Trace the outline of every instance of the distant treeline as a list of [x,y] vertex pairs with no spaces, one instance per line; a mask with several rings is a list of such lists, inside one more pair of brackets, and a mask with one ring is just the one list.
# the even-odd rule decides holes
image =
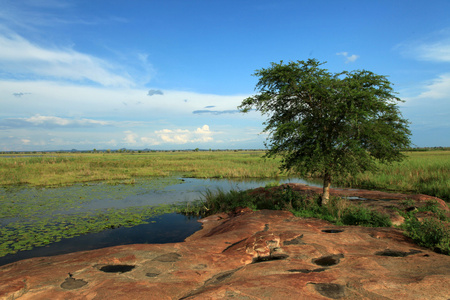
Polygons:
[[404,149],[404,151],[449,151],[450,149],[450,147],[444,147],[438,146],[440,147],[416,147],[412,148]]
[[61,153],[135,153],[168,152],[197,152],[201,151],[218,152],[241,152],[250,151],[248,152],[257,151],[266,151],[263,149],[200,149],[198,148],[194,149],[172,150],[159,150],[145,149],[141,150],[129,149],[121,148],[123,149],[117,149],[113,150],[109,149],[104,149],[96,150],[98,149],[88,150],[78,150],[74,149],[70,150],[55,150],[33,151],[0,151],[0,154],[38,154]]
[[[236,152],[249,151],[266,151],[263,149],[201,149],[197,148],[193,149],[173,150],[162,150],[142,149],[144,150],[128,149],[123,148],[121,149],[113,149],[115,150],[108,149],[104,149],[96,150],[98,149],[88,150],[79,150],[75,149],[69,150],[56,150],[34,151],[0,151],[0,154],[35,154],[58,153],[139,153],[162,152],[195,152],[204,151],[219,152],[223,151],[225,152],[232,151]],[[450,147],[444,147],[440,146],[438,147],[413,147],[402,150],[404,151],[450,151]]]

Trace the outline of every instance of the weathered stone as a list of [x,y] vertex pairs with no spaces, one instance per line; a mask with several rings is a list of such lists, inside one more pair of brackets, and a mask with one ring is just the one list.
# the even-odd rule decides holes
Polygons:
[[332,283],[317,283],[319,284],[314,284],[314,286],[315,290],[325,297],[333,299],[340,299],[344,297],[345,295],[345,287],[341,285]]
[[[244,208],[229,215],[225,214],[215,215],[202,219],[203,228],[181,243],[157,245],[145,244],[120,246],[43,258],[34,258],[17,262],[0,267],[0,299],[213,299],[233,298],[238,299],[448,299],[450,294],[450,257],[416,246],[396,228],[376,228],[349,226],[336,226],[325,221],[314,219],[296,218],[290,212],[265,210],[253,212]],[[102,268],[116,272],[101,272]]]
[[87,283],[87,282],[81,279],[77,279],[70,277],[68,278],[66,278],[64,282],[61,284],[61,288],[68,290],[72,290],[80,288],[86,285]]

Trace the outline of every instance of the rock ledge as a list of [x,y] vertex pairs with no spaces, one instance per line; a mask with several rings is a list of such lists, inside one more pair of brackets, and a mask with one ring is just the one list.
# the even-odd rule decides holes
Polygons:
[[202,219],[203,228],[181,243],[157,245],[127,245],[50,257],[28,259],[0,267],[0,299],[221,299],[226,298],[247,299],[450,299],[450,256],[441,255],[415,245],[398,230],[391,228],[370,228],[350,226],[340,227],[321,220],[296,218],[289,212],[264,210],[255,212],[245,209],[230,215],[220,214]]

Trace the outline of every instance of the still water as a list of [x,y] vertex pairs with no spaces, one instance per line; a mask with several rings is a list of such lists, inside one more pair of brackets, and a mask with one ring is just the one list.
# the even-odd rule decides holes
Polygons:
[[[110,185],[103,183],[97,183],[50,189],[24,188],[12,191],[4,189],[0,190],[0,199],[14,202],[14,208],[22,212],[22,219],[41,213],[49,215],[56,214],[81,214],[95,210],[118,209],[184,202],[189,202],[200,199],[207,190],[214,191],[245,190],[260,187],[275,181],[279,183],[302,183],[312,185],[318,184],[295,178],[288,179],[244,180],[183,178],[167,178],[160,181],[141,181],[131,185]],[[35,248],[0,257],[0,266],[9,263],[27,258],[56,255],[78,251],[97,249],[111,246],[140,243],[151,244],[171,243],[180,242],[201,228],[198,218],[190,217],[179,214],[169,213],[147,219],[148,224],[142,224],[131,227],[121,227],[64,239],[45,246]],[[0,218],[0,228],[21,218],[21,213],[14,217]],[[34,205],[42,201],[37,207],[42,208],[40,212],[32,210],[31,205],[26,205],[23,199],[32,200]],[[76,207],[72,204],[77,201]]]

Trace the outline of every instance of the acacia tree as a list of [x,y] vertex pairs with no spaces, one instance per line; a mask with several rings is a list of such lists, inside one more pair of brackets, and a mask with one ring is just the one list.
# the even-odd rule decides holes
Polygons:
[[352,175],[369,170],[376,171],[376,162],[389,163],[395,161],[401,161],[405,156],[399,151],[410,145],[408,121],[402,117],[396,104],[402,100],[396,97],[391,84],[386,77],[364,70],[336,73],[332,73],[321,67],[322,63],[312,58],[306,61],[272,63],[270,68],[257,70],[253,75],[260,78],[256,86],[257,95],[244,99],[239,108],[243,113],[255,109],[268,117],[264,131],[269,134],[265,144],[267,148],[266,157],[282,157],[280,169],[296,171],[303,176],[323,177],[323,187],[322,204],[327,204],[329,197],[329,189],[333,178],[337,176]]

